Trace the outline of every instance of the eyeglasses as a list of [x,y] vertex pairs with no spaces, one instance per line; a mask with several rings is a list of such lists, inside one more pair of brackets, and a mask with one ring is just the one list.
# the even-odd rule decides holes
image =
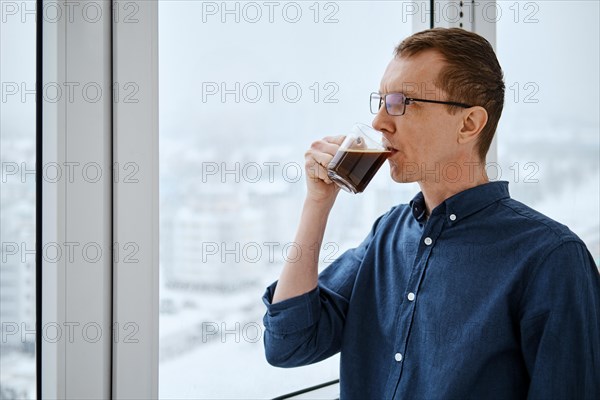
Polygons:
[[384,102],[387,113],[391,116],[401,116],[405,114],[406,106],[414,102],[422,102],[451,105],[466,108],[472,107],[471,106],[463,103],[432,100],[425,99],[411,98],[406,97],[403,93],[389,93],[382,96],[378,93],[371,93],[370,98],[370,109],[372,114],[377,114]]

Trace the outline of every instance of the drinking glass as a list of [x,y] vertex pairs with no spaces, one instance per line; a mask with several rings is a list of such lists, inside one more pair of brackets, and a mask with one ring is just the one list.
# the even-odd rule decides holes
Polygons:
[[328,167],[328,177],[344,190],[351,193],[359,193],[363,192],[370,181],[391,153],[390,151],[385,148],[382,141],[383,137],[382,133],[365,124],[357,123],[353,127],[350,133],[345,138]]

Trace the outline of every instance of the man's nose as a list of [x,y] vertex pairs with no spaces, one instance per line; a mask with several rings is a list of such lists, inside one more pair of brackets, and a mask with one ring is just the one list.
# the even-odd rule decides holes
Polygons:
[[383,106],[378,112],[374,118],[372,122],[373,128],[379,131],[385,131],[392,134],[393,129],[393,125],[391,117],[387,113]]

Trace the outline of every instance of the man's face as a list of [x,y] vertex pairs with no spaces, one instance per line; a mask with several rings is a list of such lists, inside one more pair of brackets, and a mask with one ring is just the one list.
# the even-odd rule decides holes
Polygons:
[[[386,144],[393,149],[389,160],[391,177],[397,182],[434,181],[443,179],[444,166],[454,162],[460,165],[461,153],[465,150],[458,144],[458,134],[460,130],[462,113],[450,114],[446,105],[420,102],[414,102],[406,106],[404,116],[389,116],[383,105],[373,121],[373,127],[383,132]],[[435,86],[434,82],[444,64],[442,56],[430,49],[408,58],[394,58],[389,64],[381,81],[380,94],[402,92],[408,97],[445,101],[452,101],[445,92]]]

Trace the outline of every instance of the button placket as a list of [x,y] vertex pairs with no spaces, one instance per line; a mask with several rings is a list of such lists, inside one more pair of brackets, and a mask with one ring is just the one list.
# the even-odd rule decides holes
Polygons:
[[444,214],[431,217],[425,225],[415,259],[413,266],[413,270],[406,286],[407,291],[412,289],[414,291],[405,292],[405,300],[404,307],[400,307],[395,326],[399,328],[399,333],[395,341],[395,348],[397,351],[394,356],[396,367],[390,375],[386,384],[388,396],[392,398],[396,388],[402,377],[403,372],[404,360],[408,345],[408,338],[413,325],[416,306],[416,292],[421,284],[427,268],[429,258],[432,252],[434,241],[440,234],[443,229],[445,219]]

